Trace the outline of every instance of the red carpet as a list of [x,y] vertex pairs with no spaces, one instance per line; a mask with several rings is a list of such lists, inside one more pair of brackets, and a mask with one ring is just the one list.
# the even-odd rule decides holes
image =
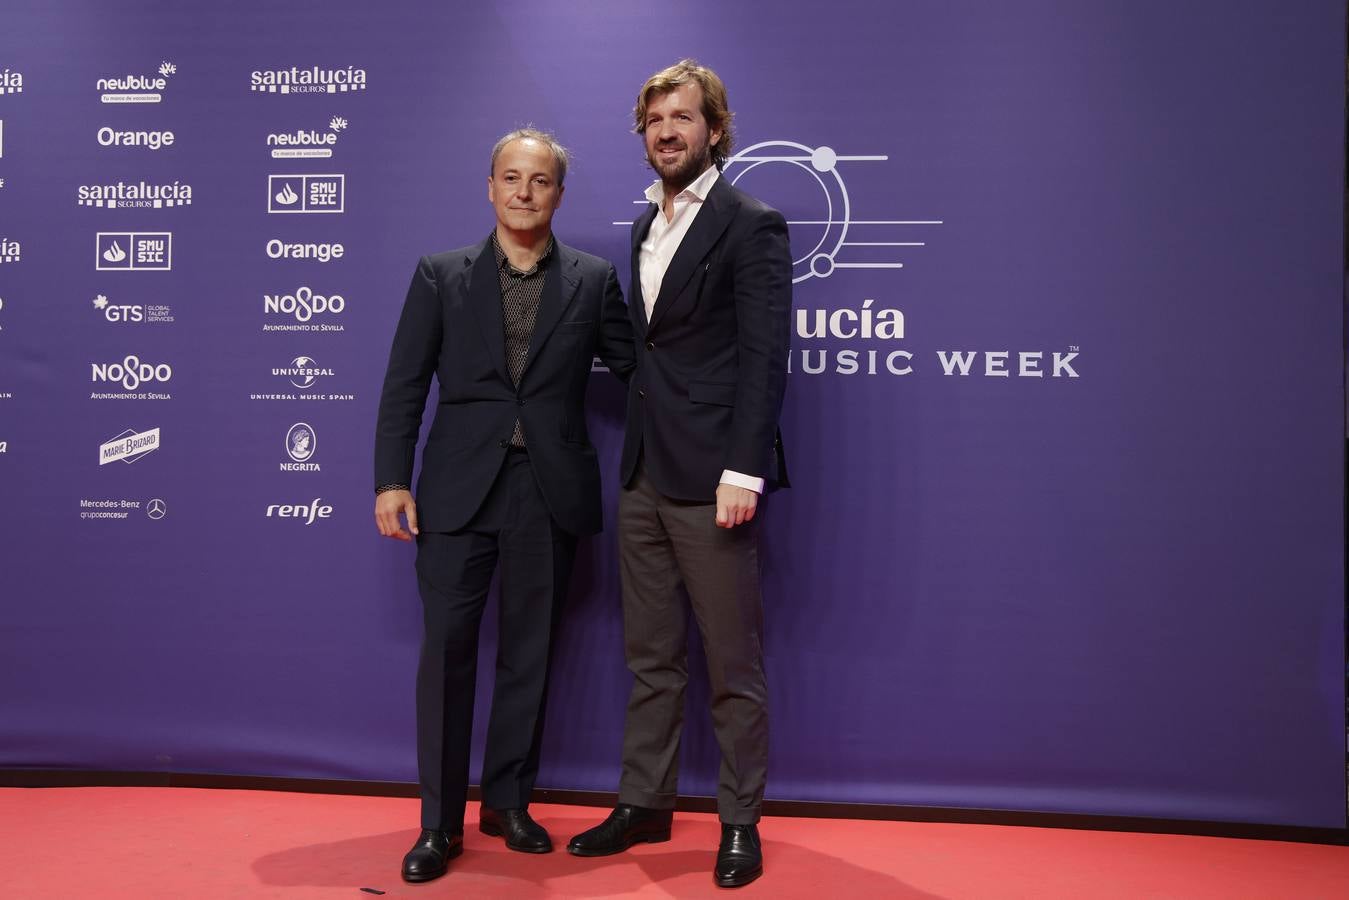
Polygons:
[[[414,800],[179,788],[0,789],[0,896],[20,898],[372,897],[359,888],[374,888],[391,897],[546,898],[554,897],[967,898],[1341,898],[1349,896],[1349,848],[1281,842],[1010,827],[814,819],[770,818],[762,822],[767,874],[738,892],[716,889],[710,876],[719,829],[714,816],[678,813],[671,843],[641,846],[616,857],[584,860],[559,852],[537,856],[514,853],[476,831],[476,805],[470,804],[465,851],[444,878],[426,885],[404,885],[398,877],[400,858],[416,837],[417,804]],[[605,809],[536,804],[531,810],[559,844],[603,817]]]

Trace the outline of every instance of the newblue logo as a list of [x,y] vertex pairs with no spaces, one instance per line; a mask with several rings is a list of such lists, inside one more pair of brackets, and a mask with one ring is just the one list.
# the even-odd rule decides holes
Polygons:
[[335,214],[344,212],[344,196],[345,176],[338,174],[317,175],[268,175],[268,213],[324,213]]
[[316,158],[330,158],[337,143],[339,134],[348,127],[347,119],[335,116],[329,122],[327,132],[320,132],[312,130],[269,134],[266,141],[272,158],[283,159]]
[[101,232],[96,234],[96,271],[170,271],[172,264],[172,233],[166,232],[148,233],[107,233]]
[[123,104],[158,103],[162,101],[162,93],[168,85],[168,78],[176,73],[176,65],[167,61],[160,64],[157,75],[132,74],[101,78],[96,81],[96,88],[100,93],[101,102],[107,104]]
[[368,82],[366,70],[350,66],[339,69],[323,69],[316,66],[305,69],[298,68],[252,71],[250,81],[250,90],[254,92],[289,95],[294,94],[327,94],[365,90]]

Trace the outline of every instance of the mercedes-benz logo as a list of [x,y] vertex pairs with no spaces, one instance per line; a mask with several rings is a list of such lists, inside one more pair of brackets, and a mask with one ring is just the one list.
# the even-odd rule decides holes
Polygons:
[[167,512],[166,505],[162,499],[155,498],[148,503],[146,511],[148,517],[153,520],[158,520],[164,518]]

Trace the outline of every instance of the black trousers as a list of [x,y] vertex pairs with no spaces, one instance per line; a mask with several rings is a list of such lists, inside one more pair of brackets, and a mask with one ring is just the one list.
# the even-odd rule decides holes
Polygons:
[[527,807],[537,773],[547,691],[551,641],[572,570],[577,540],[557,526],[548,511],[526,453],[510,452],[481,508],[465,528],[453,533],[422,533],[418,538],[417,571],[425,628],[416,685],[417,736],[422,828],[462,831],[467,790],[480,624],[492,576],[500,562],[499,633],[494,688],[481,781],[483,804],[498,809]]
[[722,822],[748,825],[759,821],[767,774],[768,750],[767,688],[763,660],[763,615],[758,556],[759,518],[727,530],[715,525],[715,504],[687,503],[660,495],[640,467],[630,487],[621,492],[618,513],[626,659],[635,679],[627,708],[619,802],[653,808],[673,808],[676,800],[679,752],[685,702],[688,612],[677,586],[683,582],[702,638],[708,666],[712,723],[722,756],[716,805]]

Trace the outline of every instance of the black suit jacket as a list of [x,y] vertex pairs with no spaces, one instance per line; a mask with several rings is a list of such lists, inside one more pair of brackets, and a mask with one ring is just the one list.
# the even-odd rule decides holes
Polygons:
[[555,520],[564,530],[577,535],[599,532],[602,525],[600,479],[595,450],[588,438],[583,406],[592,360],[596,352],[616,375],[626,380],[633,369],[632,334],[614,268],[607,261],[557,243],[549,262],[526,367],[518,391],[507,370],[499,276],[490,240],[473,246],[421,258],[412,280],[393,341],[377,419],[374,474],[376,486],[393,483],[410,484],[420,424],[432,374],[439,382],[439,400],[425,448],[416,494],[420,530],[450,532],[464,527],[480,507],[501,466],[515,421],[519,417],[542,494]]
[[790,324],[792,259],[784,216],[718,177],[668,267],[648,323],[640,281],[640,245],[659,209],[651,203],[632,228],[632,275],[629,310],[636,339],[637,371],[629,386],[628,413],[621,473],[623,485],[631,484],[640,456],[655,488],[672,499],[713,503],[723,469],[766,479],[768,489],[788,486],[778,423],[785,388]]

